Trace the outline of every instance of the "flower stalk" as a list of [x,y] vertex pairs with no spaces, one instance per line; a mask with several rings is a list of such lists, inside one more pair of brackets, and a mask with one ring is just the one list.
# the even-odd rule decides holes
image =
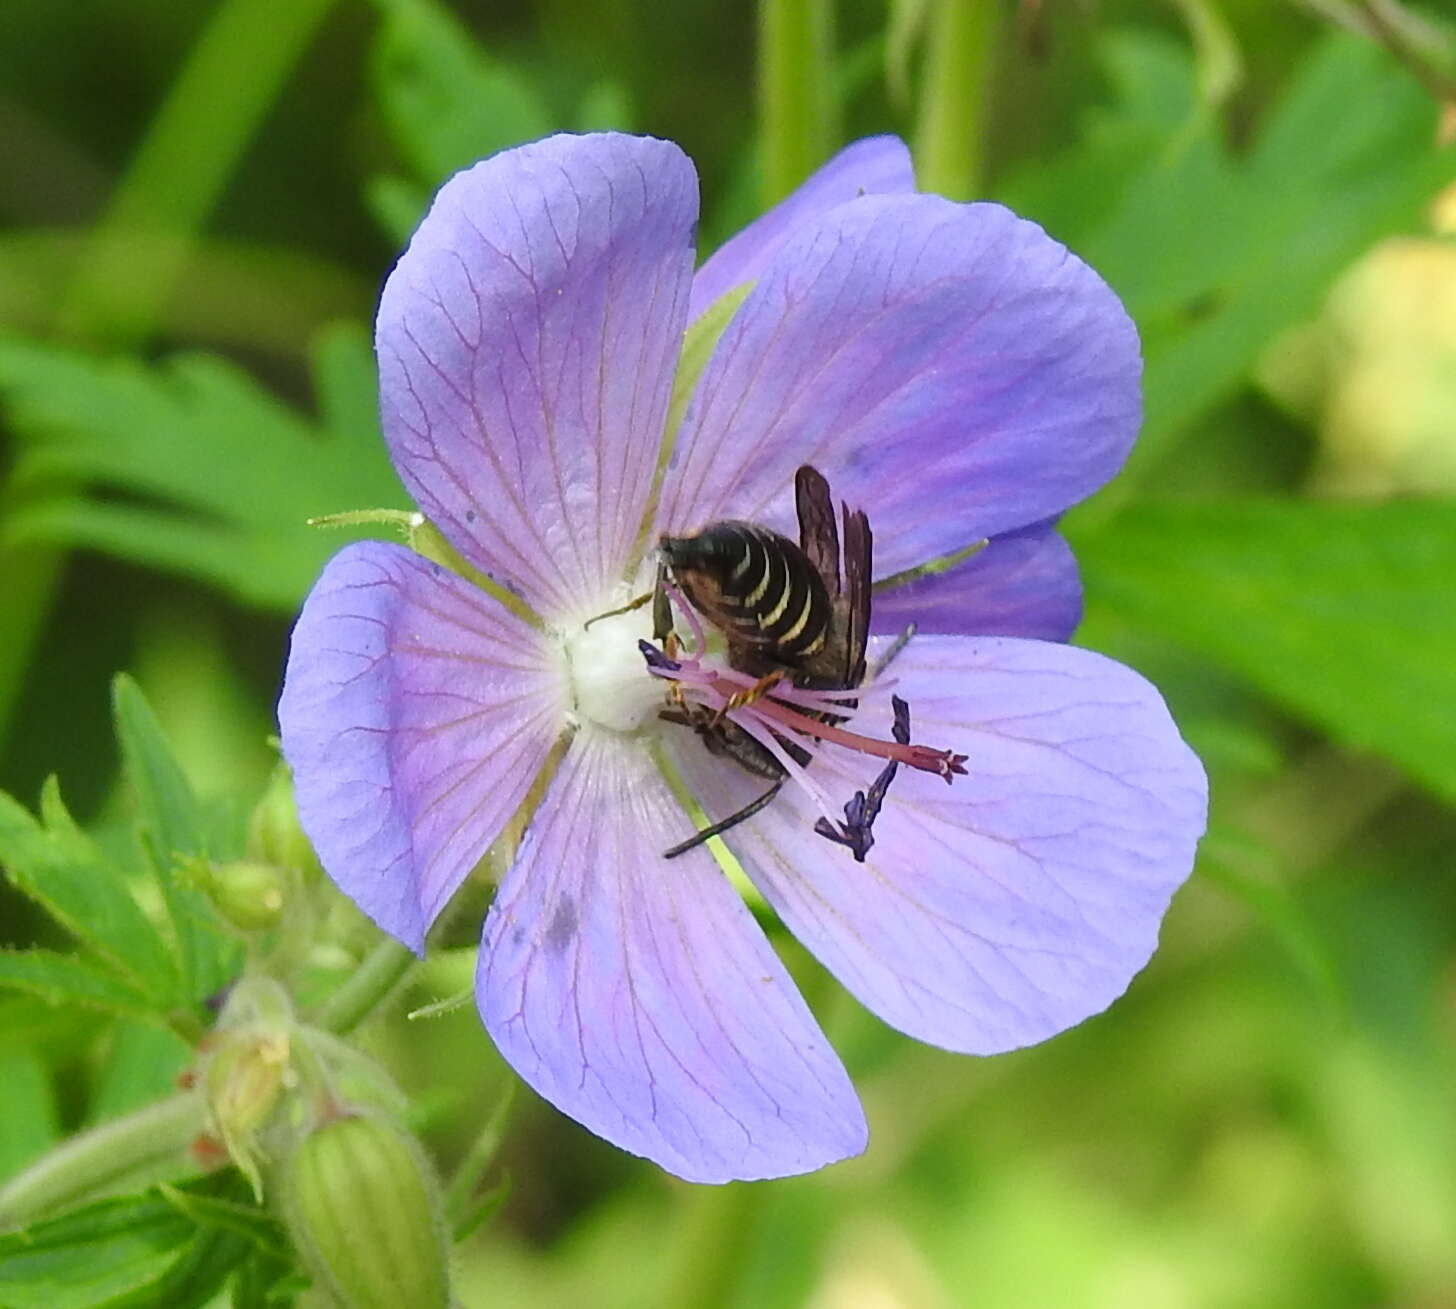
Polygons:
[[60,1143],[0,1188],[0,1231],[24,1226],[72,1205],[145,1182],[176,1175],[188,1169],[187,1150],[204,1129],[206,1111],[203,1096],[191,1089],[112,1120]]
[[932,13],[926,43],[924,87],[919,105],[914,141],[917,179],[922,188],[959,200],[972,199],[981,187],[987,99],[986,86],[991,50],[996,34],[996,0],[940,0]]
[[827,158],[836,143],[836,108],[833,84],[833,12],[828,0],[761,0],[759,7],[759,52],[758,95],[764,202],[766,206],[782,200]]

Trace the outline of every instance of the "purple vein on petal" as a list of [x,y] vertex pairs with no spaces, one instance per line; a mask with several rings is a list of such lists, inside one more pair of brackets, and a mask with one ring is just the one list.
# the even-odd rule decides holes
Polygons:
[[401,546],[366,541],[347,548],[332,560],[310,594],[295,629],[279,714],[284,753],[295,775],[301,821],[331,878],[385,930],[418,950],[429,924],[518,808],[565,722],[564,681],[559,655],[532,629],[488,594]]
[[586,726],[573,742],[487,922],[477,989],[484,1019],[506,1058],[539,1093],[604,1137],[693,1180],[718,1181],[802,1172],[863,1148],[863,1121],[847,1078],[755,923],[706,850],[695,850],[667,865],[660,853],[691,829],[645,752]]
[[680,150],[663,142],[606,135],[553,138],[488,159],[448,182],[385,287],[377,327],[384,427],[399,473],[416,501],[470,564],[514,588],[547,619],[588,613],[626,572],[655,467],[687,310],[697,204],[695,175]]

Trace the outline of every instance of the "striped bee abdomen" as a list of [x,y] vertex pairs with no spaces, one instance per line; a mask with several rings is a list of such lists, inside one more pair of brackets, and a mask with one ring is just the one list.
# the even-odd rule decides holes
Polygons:
[[730,645],[750,644],[760,656],[790,667],[821,649],[828,635],[832,607],[821,576],[798,544],[771,530],[746,522],[722,521],[691,537],[662,537],[659,543],[662,558],[689,601],[728,637]]

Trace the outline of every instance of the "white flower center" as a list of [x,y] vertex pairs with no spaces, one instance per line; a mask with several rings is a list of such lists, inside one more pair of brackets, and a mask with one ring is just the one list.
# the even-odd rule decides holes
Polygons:
[[651,610],[649,605],[634,611],[605,617],[566,636],[565,649],[577,714],[613,731],[632,732],[640,730],[665,705],[663,684],[649,674],[637,641],[651,637]]

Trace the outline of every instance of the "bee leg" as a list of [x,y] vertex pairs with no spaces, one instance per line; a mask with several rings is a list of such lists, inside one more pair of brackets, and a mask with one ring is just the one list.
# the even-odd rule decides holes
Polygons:
[[876,662],[868,680],[873,681],[883,674],[887,667],[897,658],[917,632],[917,625],[912,622],[897,636],[893,642]]
[[716,713],[711,721],[710,726],[716,727],[729,711],[753,703],[764,696],[787,675],[786,670],[776,669],[755,681],[753,686],[733,693]]
[[733,814],[697,832],[693,836],[663,852],[665,858],[673,858],[701,845],[711,838],[728,830],[758,813],[772,801],[784,784],[786,777],[780,777],[761,795]]

